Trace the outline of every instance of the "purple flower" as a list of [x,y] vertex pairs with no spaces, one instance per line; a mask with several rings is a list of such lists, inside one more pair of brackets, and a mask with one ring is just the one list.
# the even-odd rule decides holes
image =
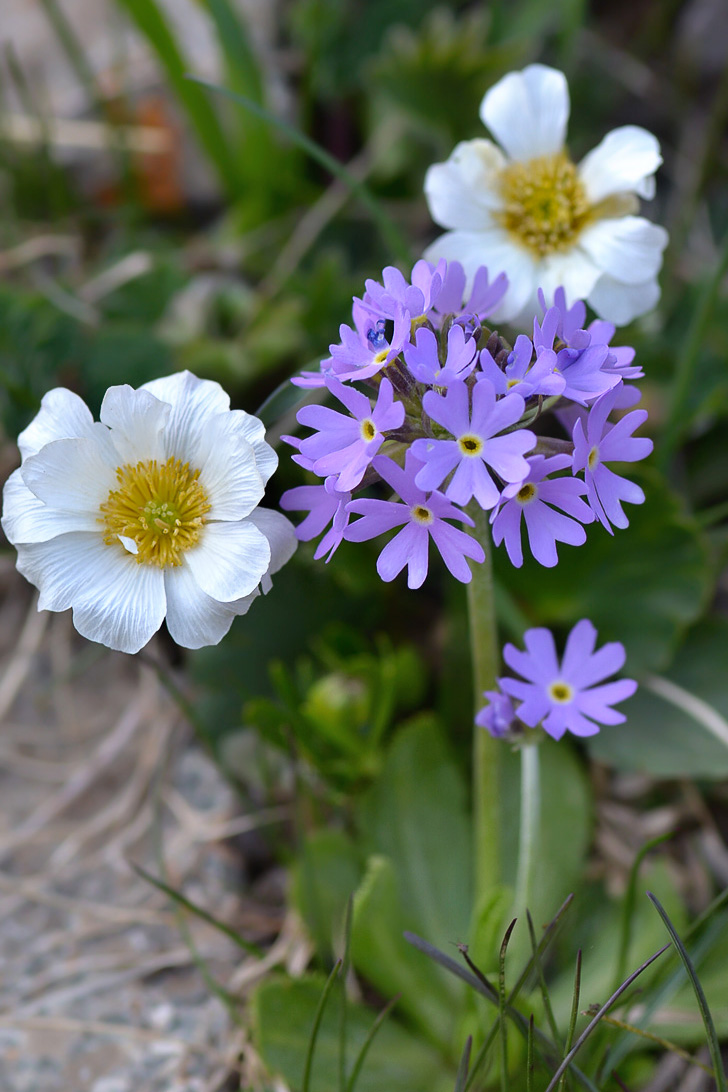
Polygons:
[[331,527],[319,544],[314,554],[316,560],[327,553],[326,562],[330,560],[343,539],[349,518],[347,505],[351,498],[350,492],[341,492],[337,490],[335,476],[330,476],[322,485],[307,485],[293,488],[285,492],[281,498],[280,505],[285,511],[309,510],[309,514],[295,530],[297,538],[301,541],[308,541],[318,535],[332,522]]
[[608,415],[620,399],[621,385],[599,398],[591,409],[584,425],[581,418],[574,424],[573,435],[574,449],[572,467],[574,474],[583,469],[587,490],[587,499],[597,517],[606,529],[612,534],[612,525],[621,528],[627,527],[629,522],[621,503],[642,504],[645,498],[643,490],[636,484],[615,474],[604,464],[611,461],[634,462],[647,457],[654,447],[651,439],[633,437],[631,433],[647,419],[647,411],[634,409],[612,425],[607,422]]
[[399,304],[394,313],[394,327],[391,341],[387,341],[384,318],[378,317],[360,301],[355,300],[353,307],[355,330],[344,324],[340,326],[341,344],[330,344],[331,357],[321,362],[324,375],[333,375],[340,380],[361,380],[371,377],[392,362],[408,341],[410,332],[410,316]]
[[374,461],[374,468],[402,499],[402,503],[372,499],[354,500],[348,506],[348,511],[363,517],[346,528],[345,537],[348,541],[362,542],[403,524],[403,529],[384,547],[377,561],[377,571],[384,582],[392,581],[406,565],[408,569],[408,586],[413,589],[419,588],[427,576],[429,539],[433,540],[451,574],[463,583],[469,582],[472,576],[466,556],[482,564],[485,556],[481,546],[475,539],[445,521],[453,518],[472,526],[472,520],[438,492],[426,493],[415,484],[415,477],[421,465],[409,448],[404,469],[386,457],[379,456]]
[[413,454],[425,464],[417,475],[417,486],[426,490],[437,488],[451,471],[456,470],[445,492],[447,497],[459,505],[465,505],[474,495],[483,509],[488,510],[497,503],[500,493],[485,466],[491,467],[505,482],[521,482],[530,470],[523,454],[535,447],[536,437],[529,430],[517,430],[504,435],[497,435],[518,421],[524,412],[524,399],[514,392],[496,401],[494,387],[486,378],[473,387],[471,417],[468,388],[464,381],[456,380],[451,383],[444,397],[430,390],[424,396],[423,405],[430,417],[450,432],[454,439],[446,440],[422,438],[412,444]]
[[610,707],[635,693],[637,683],[629,678],[599,686],[595,685],[618,671],[625,662],[625,647],[619,642],[608,643],[595,653],[596,631],[590,620],[582,619],[573,629],[568,637],[562,663],[558,660],[552,633],[544,628],[529,629],[524,636],[527,652],[520,651],[510,644],[505,646],[503,654],[507,665],[528,681],[506,677],[498,680],[501,690],[521,702],[516,711],[517,716],[530,727],[535,727],[542,721],[544,730],[555,739],[560,739],[567,730],[578,736],[591,736],[599,731],[598,724],[614,725],[624,722],[625,716]]
[[343,492],[352,490],[360,483],[369,464],[385,439],[384,432],[402,426],[405,413],[404,404],[395,401],[391,382],[386,377],[381,380],[376,405],[372,408],[369,398],[355,389],[346,387],[335,379],[329,378],[325,382],[329,390],[350,412],[352,416],[347,416],[328,407],[317,405],[304,406],[298,413],[297,419],[300,424],[319,430],[300,442],[300,455],[310,461],[313,472],[322,477],[338,475],[337,491]]
[[383,270],[383,287],[379,282],[369,279],[365,283],[366,292],[362,303],[380,314],[394,319],[398,307],[407,311],[411,320],[423,317],[432,309],[434,301],[441,291],[448,263],[443,258],[436,266],[424,260],[419,260],[412,269],[411,284],[407,282],[400,270],[390,265]]
[[562,477],[547,481],[547,476],[570,465],[570,455],[558,455],[548,458],[540,454],[529,457],[530,470],[523,483],[506,485],[499,504],[492,514],[493,540],[496,546],[505,540],[506,549],[513,566],[522,566],[521,519],[525,520],[531,550],[535,559],[544,567],[554,567],[558,561],[556,541],[580,546],[587,539],[582,523],[591,523],[594,519],[594,512],[579,496],[587,492],[585,484],[573,477]]
[[475,339],[467,336],[462,326],[454,324],[448,332],[447,355],[444,366],[440,361],[438,351],[438,341],[434,333],[426,327],[421,327],[416,331],[415,344],[405,348],[405,360],[412,375],[420,382],[430,386],[446,387],[455,379],[465,379],[472,371],[475,365],[477,348]]
[[490,702],[475,715],[475,723],[479,726],[484,728],[495,738],[503,738],[508,735],[512,728],[516,715],[511,699],[507,696],[497,691],[485,691],[483,695]]
[[533,344],[526,335],[519,335],[503,369],[499,365],[487,349],[482,350],[479,356],[479,373],[475,373],[478,380],[485,377],[492,383],[498,396],[515,392],[525,398],[535,395],[549,396],[562,394],[567,383],[544,354],[532,364]]
[[508,277],[502,272],[490,283],[487,267],[482,266],[477,269],[474,276],[472,289],[467,300],[465,294],[467,278],[463,267],[458,261],[452,261],[448,263],[441,291],[435,301],[434,309],[441,315],[465,311],[474,315],[481,320],[491,315],[499,305],[508,288]]
[[[629,369],[634,352],[628,348],[613,350],[608,343],[615,330],[611,324],[600,322],[593,323],[588,330],[582,328],[587,313],[584,303],[579,301],[567,310],[564,289],[559,287],[555,294],[555,306],[546,309],[543,293],[539,291],[539,298],[545,313],[541,324],[535,317],[533,341],[539,360],[545,359],[550,369],[565,378],[565,387],[561,395],[583,405],[599,396],[617,384],[622,377],[632,378],[642,374],[640,369]],[[554,350],[554,341],[563,343],[561,348]]]
[[459,262],[447,262],[442,258],[436,266],[425,260],[418,261],[412,269],[411,285],[396,267],[386,267],[383,272],[383,285],[373,279],[365,282],[366,292],[362,303],[378,313],[393,318],[398,306],[408,312],[411,320],[426,318],[435,310],[440,315],[460,313],[464,309],[483,319],[495,310],[507,290],[508,282],[505,274],[500,274],[491,284],[486,267],[480,267],[475,275],[472,291],[467,301],[463,300],[467,278]]

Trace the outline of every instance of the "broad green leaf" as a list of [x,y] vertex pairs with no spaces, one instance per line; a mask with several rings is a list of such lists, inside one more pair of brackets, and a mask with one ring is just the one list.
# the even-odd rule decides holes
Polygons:
[[[652,471],[638,474],[647,497],[644,506],[627,505],[630,527],[611,536],[598,524],[587,528],[587,543],[580,548],[560,547],[560,564],[553,569],[545,569],[531,560],[520,570],[512,568],[502,550],[495,551],[498,577],[509,589],[532,623],[573,625],[579,618],[588,617],[598,629],[600,642],[615,639],[624,642],[628,652],[627,666],[630,672],[662,670],[670,660],[683,630],[699,616],[711,587],[712,575],[707,545],[695,521],[687,516],[659,473]],[[624,467],[624,473],[632,479],[638,476],[633,467]]]
[[702,622],[690,632],[671,669],[662,676],[649,676],[643,680],[637,694],[623,707],[628,719],[625,724],[604,729],[589,741],[590,752],[594,757],[621,768],[645,772],[657,777],[686,777],[722,778],[728,775],[728,678],[725,668],[728,645],[728,622],[720,617]]
[[315,939],[319,955],[342,955],[344,919],[347,901],[358,887],[362,872],[360,857],[351,840],[342,831],[322,829],[311,834],[301,846],[293,867],[291,898]]
[[411,919],[402,906],[396,869],[392,861],[384,856],[374,856],[369,860],[367,872],[355,897],[351,949],[352,962],[357,969],[384,997],[401,994],[398,1007],[419,1025],[421,1032],[445,1051],[450,1049],[453,1029],[453,1015],[461,1006],[465,994],[461,984],[445,974],[404,940],[403,933],[412,927]]
[[467,936],[471,906],[471,843],[463,779],[449,754],[441,733],[433,721],[424,720],[399,730],[389,751],[380,777],[358,804],[358,825],[365,850],[371,854],[382,854],[390,858],[396,874],[406,926],[440,948]]
[[[252,1003],[256,1045],[266,1065],[274,1075],[281,1075],[293,1092],[299,1092],[312,1025],[325,981],[319,976],[296,980],[267,980],[255,992]],[[434,1092],[451,1092],[455,1074],[446,1068],[440,1056],[427,1044],[390,1019],[385,1021],[373,1042],[357,1084],[357,1092]],[[339,1019],[337,990],[324,1013],[317,1040],[310,1087],[317,1092],[339,1092]],[[377,1014],[359,1005],[349,1004],[347,1010],[347,1059],[349,1072]]]

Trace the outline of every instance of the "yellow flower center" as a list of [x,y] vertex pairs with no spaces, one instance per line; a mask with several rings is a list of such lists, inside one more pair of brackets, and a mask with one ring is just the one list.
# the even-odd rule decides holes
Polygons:
[[386,348],[376,353],[373,359],[373,363],[377,364],[381,364],[385,362],[390,349],[389,347]]
[[483,446],[483,441],[479,436],[467,434],[458,438],[458,443],[461,453],[466,456],[472,457],[477,456],[482,452]]
[[104,542],[110,545],[119,544],[119,536],[124,536],[136,544],[136,559],[138,563],[155,565],[161,568],[179,566],[184,552],[198,542],[201,530],[211,506],[199,481],[200,470],[190,470],[189,465],[171,456],[163,463],[153,460],[140,461],[136,465],[128,464],[117,468],[118,488],[111,490],[107,499],[100,507],[100,521],[105,525]]
[[548,688],[549,697],[555,702],[559,704],[567,704],[571,702],[574,696],[574,690],[569,684],[563,681],[555,681]]
[[426,526],[432,524],[434,520],[432,512],[426,507],[422,505],[416,505],[411,508],[411,513],[414,521],[421,525]]
[[522,245],[539,257],[568,249],[592,216],[585,189],[574,165],[565,153],[560,153],[552,156],[537,157],[526,162],[516,162],[505,168],[501,175],[501,190],[504,205],[499,219],[504,227]]
[[368,443],[374,439],[377,433],[376,427],[371,419],[368,418],[361,421],[360,428],[360,433],[363,440]]
[[518,491],[515,498],[522,504],[526,504],[532,501],[536,498],[538,492],[536,486],[532,483],[525,483]]
[[599,451],[598,447],[594,446],[591,450],[588,457],[588,467],[592,472],[599,461]]

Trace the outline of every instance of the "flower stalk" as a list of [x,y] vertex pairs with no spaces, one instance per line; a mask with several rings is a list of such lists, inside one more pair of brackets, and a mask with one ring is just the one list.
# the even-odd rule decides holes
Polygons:
[[532,905],[531,899],[534,888],[534,870],[538,855],[538,837],[540,818],[540,762],[539,741],[524,743],[520,749],[521,777],[520,822],[518,861],[515,896],[514,915],[520,915]]
[[[502,741],[496,739],[477,724],[474,729],[472,766],[474,875],[475,906],[487,892],[502,881],[501,845],[502,807],[500,796],[503,748]],[[477,503],[471,503],[469,510],[475,525],[472,533],[484,550],[485,562],[473,567],[473,577],[467,592],[471,652],[476,710],[482,705],[483,691],[494,689],[499,660],[499,649],[494,599],[488,523],[488,516]]]

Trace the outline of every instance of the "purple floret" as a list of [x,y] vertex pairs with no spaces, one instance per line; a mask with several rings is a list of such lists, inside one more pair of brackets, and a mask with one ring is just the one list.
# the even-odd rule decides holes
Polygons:
[[607,417],[620,399],[620,386],[599,398],[590,411],[585,424],[582,418],[576,421],[573,431],[574,449],[572,467],[574,474],[584,471],[588,502],[601,523],[612,534],[612,526],[627,528],[629,521],[622,508],[623,503],[642,504],[645,499],[643,490],[636,484],[614,473],[604,464],[611,461],[634,462],[647,457],[654,447],[651,439],[633,437],[631,433],[647,419],[647,411],[635,410],[625,415],[615,424],[608,424]]
[[542,722],[544,730],[555,739],[560,739],[567,730],[581,737],[597,734],[599,724],[612,725],[624,722],[625,716],[610,707],[635,693],[637,685],[633,679],[623,679],[603,685],[596,685],[619,670],[625,662],[625,647],[619,642],[608,643],[595,653],[596,631],[590,620],[582,619],[573,629],[568,637],[562,663],[557,657],[554,639],[550,631],[544,628],[529,629],[524,636],[526,651],[521,651],[509,644],[504,647],[504,661],[523,679],[503,678],[498,680],[501,690],[522,703],[515,709],[519,719],[532,728]]
[[438,341],[434,333],[426,327],[420,327],[415,333],[415,345],[405,348],[405,360],[412,375],[421,383],[430,386],[447,387],[454,379],[465,379],[472,371],[475,365],[477,347],[474,338],[468,337],[462,326],[454,324],[448,332],[447,355],[444,365],[440,363],[438,352]]
[[474,538],[445,521],[453,518],[472,526],[472,520],[438,492],[427,493],[415,484],[415,476],[421,465],[409,448],[404,469],[386,457],[380,456],[373,461],[374,468],[401,498],[402,502],[373,499],[353,500],[347,510],[362,517],[347,528],[344,536],[348,541],[363,542],[404,524],[402,530],[384,547],[377,561],[377,571],[384,582],[392,581],[406,565],[408,569],[408,586],[412,589],[419,588],[427,577],[429,540],[433,540],[451,574],[461,582],[468,583],[472,577],[466,556],[482,564],[485,557],[482,547]]
[[509,558],[514,566],[519,567],[523,564],[521,521],[525,520],[531,552],[536,560],[545,567],[554,567],[558,561],[556,542],[562,542],[572,545],[582,545],[587,538],[582,524],[594,522],[594,512],[580,497],[586,492],[586,485],[574,477],[563,477],[547,480],[549,475],[570,466],[571,458],[567,455],[558,455],[548,458],[540,454],[529,457],[530,471],[522,484],[510,484],[504,489],[498,506],[492,514],[493,540],[496,547],[504,541]]
[[316,537],[331,523],[331,527],[319,544],[314,554],[316,561],[327,553],[326,562],[330,560],[343,539],[349,519],[347,505],[351,498],[350,491],[341,492],[336,489],[336,479],[333,475],[320,485],[308,485],[296,487],[285,492],[281,497],[280,506],[286,511],[309,511],[308,515],[296,529],[296,536],[301,541],[308,541]]
[[449,473],[455,472],[445,491],[446,497],[460,505],[466,505],[474,495],[483,509],[488,510],[498,502],[500,493],[486,467],[492,468],[504,482],[521,482],[530,470],[523,455],[535,446],[536,438],[532,432],[521,429],[502,435],[497,435],[518,422],[524,411],[524,399],[515,392],[497,400],[493,386],[487,379],[483,379],[473,387],[471,415],[469,390],[465,382],[458,380],[452,382],[444,396],[428,390],[423,399],[424,408],[431,418],[446,429],[454,438],[450,440],[421,438],[412,444],[413,454],[425,464],[417,475],[417,486],[426,490],[437,488]]
[[410,328],[410,318],[408,313],[398,305],[394,317],[394,327],[391,341],[387,341],[384,318],[379,317],[356,299],[353,306],[354,330],[343,323],[340,327],[341,343],[329,345],[331,357],[323,361],[321,367],[324,375],[331,375],[342,381],[367,379],[374,375],[392,362],[409,340]]
[[325,382],[329,390],[350,412],[350,417],[328,407],[317,405],[304,406],[298,413],[297,421],[318,431],[300,442],[300,455],[309,460],[312,471],[322,477],[338,475],[337,490],[350,491],[360,483],[368,466],[384,441],[384,433],[402,426],[405,413],[403,403],[395,402],[392,385],[387,378],[382,379],[374,409],[366,395],[329,377]]
[[516,392],[525,399],[535,395],[553,396],[562,394],[566,384],[565,379],[555,369],[555,365],[544,356],[536,359],[532,365],[533,345],[527,335],[519,335],[503,369],[500,368],[489,351],[485,348],[479,355],[479,370],[476,374],[478,380],[485,377],[492,383],[498,396]]
[[506,695],[496,691],[485,691],[482,696],[488,700],[488,704],[481,709],[475,716],[475,723],[479,726],[484,728],[495,738],[504,738],[512,730],[516,715],[511,699]]

